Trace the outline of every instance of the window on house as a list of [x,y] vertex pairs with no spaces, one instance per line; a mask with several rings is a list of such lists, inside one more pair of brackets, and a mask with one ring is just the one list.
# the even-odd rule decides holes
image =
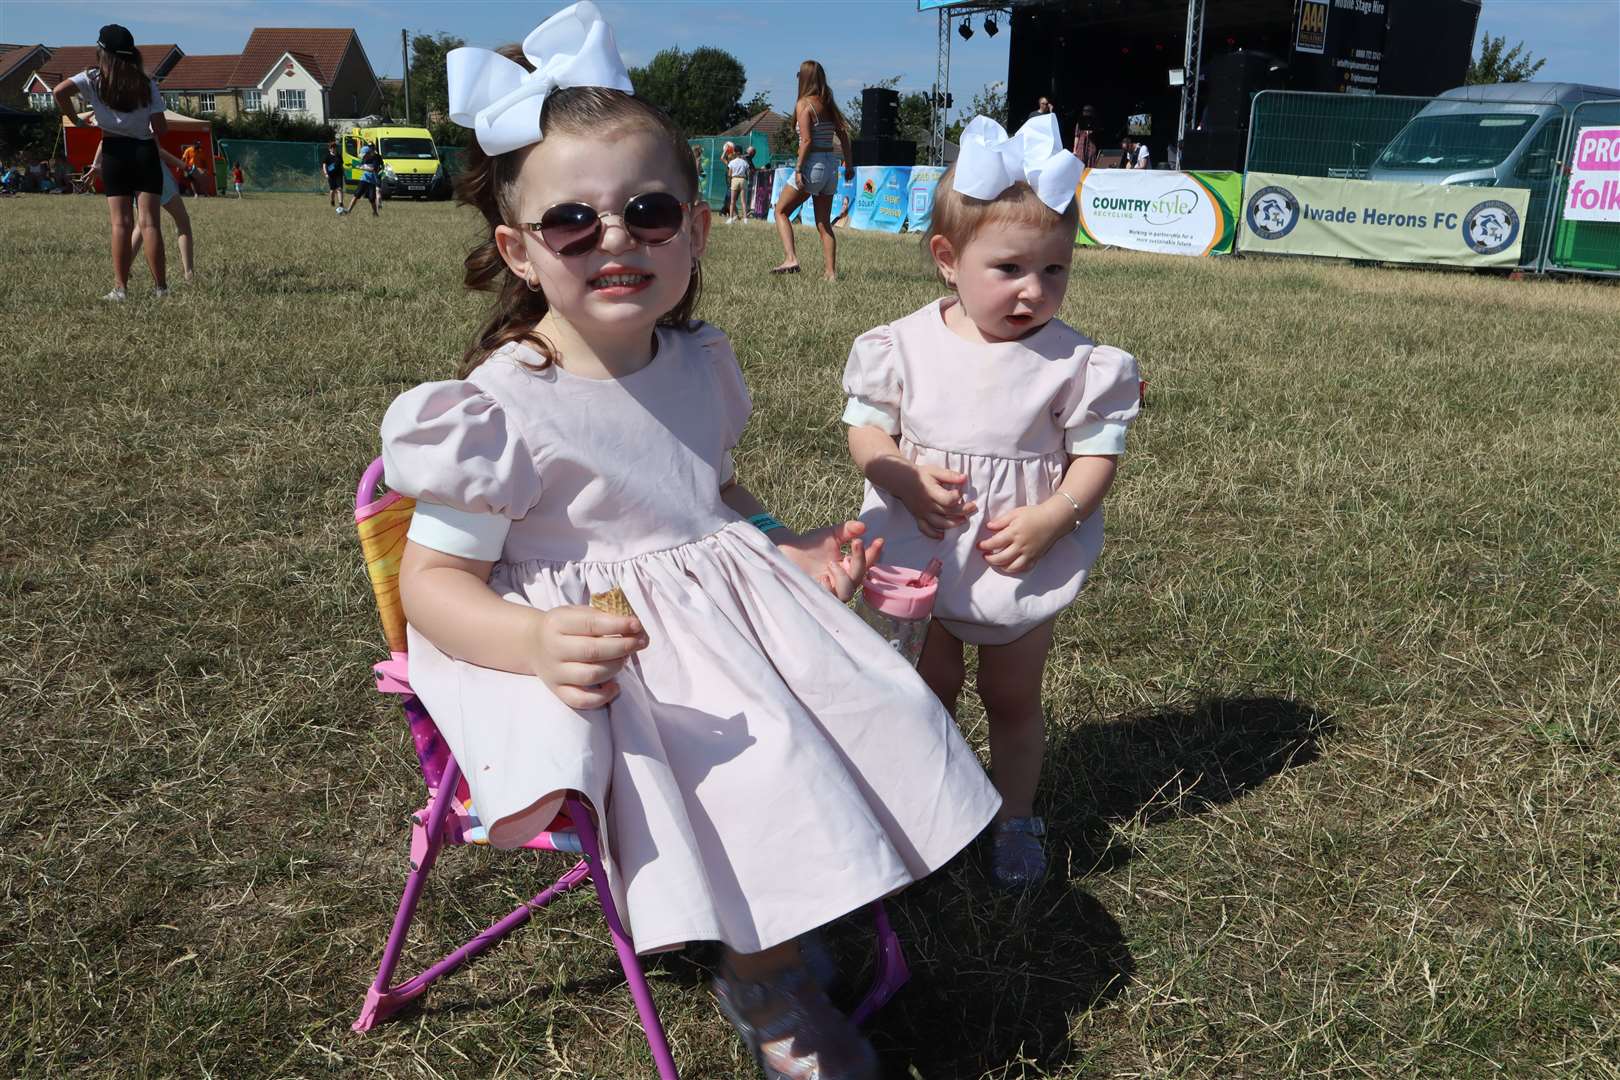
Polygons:
[[289,111],[304,111],[306,107],[305,90],[277,90],[277,107],[282,110]]
[[177,108],[180,103],[180,95],[176,93],[164,92],[162,96],[165,104],[165,108],[172,110]]
[[28,93],[29,104],[32,109],[39,110],[49,109],[53,107],[53,101],[52,94],[48,92],[39,93],[35,92]]
[[249,112],[255,112],[260,111],[262,106],[261,99],[261,92],[257,89],[248,89],[243,92],[243,110]]
[[206,113],[211,113],[216,111],[215,95],[211,93],[199,94],[198,102],[199,111]]

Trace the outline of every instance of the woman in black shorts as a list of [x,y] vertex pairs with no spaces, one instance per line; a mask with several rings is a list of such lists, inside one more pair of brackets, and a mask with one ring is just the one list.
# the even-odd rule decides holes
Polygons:
[[89,105],[102,132],[102,178],[109,209],[115,287],[104,299],[124,301],[132,258],[131,238],[137,219],[144,242],[146,258],[154,280],[154,296],[167,296],[164,244],[159,219],[162,172],[156,138],[167,130],[159,84],[145,74],[142,58],[128,29],[118,24],[102,26],[97,43],[97,66],[65,80],[53,89],[56,102],[71,124],[85,126],[72,101],[76,92]]

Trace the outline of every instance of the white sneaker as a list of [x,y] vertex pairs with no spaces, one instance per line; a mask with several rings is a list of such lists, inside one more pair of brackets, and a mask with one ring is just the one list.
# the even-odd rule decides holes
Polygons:
[[106,301],[117,302],[122,302],[126,300],[127,296],[126,289],[122,287],[116,287],[101,298]]
[[161,299],[169,296],[170,290],[166,287],[155,287],[152,291],[152,297],[155,299]]

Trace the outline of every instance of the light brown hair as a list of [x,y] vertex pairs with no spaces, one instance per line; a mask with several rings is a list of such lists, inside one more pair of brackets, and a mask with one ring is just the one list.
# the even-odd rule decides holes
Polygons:
[[1073,198],[1063,213],[1059,214],[1042,202],[1035,190],[1025,181],[1015,182],[994,199],[984,200],[958,193],[954,187],[955,163],[938,181],[930,224],[923,237],[923,253],[942,281],[950,284],[938,269],[931,252],[931,241],[936,236],[944,237],[959,256],[966,245],[987,225],[1009,223],[1063,229],[1072,237],[1077,233],[1079,221],[1079,198]]
[[[486,155],[475,141],[468,147],[467,164],[455,183],[457,202],[477,209],[485,218],[488,233],[466,257],[463,283],[467,289],[496,293],[496,300],[476,339],[465,351],[457,376],[463,379],[494,352],[510,342],[530,343],[544,357],[542,366],[558,361],[555,349],[535,328],[550,308],[543,292],[530,290],[523,278],[513,272],[502,257],[495,241],[496,226],[518,227],[516,179],[533,144],[497,156]],[[683,202],[698,197],[698,174],[685,137],[665,113],[652,104],[621,91],[598,87],[559,88],[546,96],[538,125],[544,133],[585,135],[598,140],[629,128],[652,131],[664,135],[676,173],[686,187]],[[658,320],[658,325],[691,330],[693,312],[701,292],[701,267],[694,261],[691,280],[680,302]],[[518,45],[509,45],[497,51],[532,70]]]
[[823,66],[815,60],[806,60],[801,64],[798,75],[798,100],[809,98],[816,106],[818,114],[822,119],[831,119],[839,131],[848,132],[849,126],[832,95]]
[[97,45],[97,67],[94,79],[95,90],[105,104],[119,112],[130,112],[148,105],[154,105],[150,81],[145,72],[142,56],[138,48],[131,50],[132,56],[111,53]]

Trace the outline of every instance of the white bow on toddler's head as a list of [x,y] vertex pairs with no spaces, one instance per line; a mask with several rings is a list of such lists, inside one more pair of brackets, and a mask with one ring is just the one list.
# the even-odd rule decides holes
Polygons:
[[993,200],[1018,180],[1027,182],[1046,206],[1061,215],[1073,200],[1084,166],[1063,144],[1057,120],[1054,114],[1040,114],[1032,117],[1010,138],[1002,126],[989,117],[977,116],[962,131],[952,187],[960,194],[983,200]]
[[565,87],[594,86],[632,92],[632,84],[615,42],[613,31],[594,3],[582,0],[546,20],[525,38],[521,51],[534,67],[533,71],[486,48],[462,47],[448,52],[446,60],[450,117],[456,124],[474,129],[481,149],[488,155],[498,155],[540,141],[540,114],[546,96],[553,90]]

